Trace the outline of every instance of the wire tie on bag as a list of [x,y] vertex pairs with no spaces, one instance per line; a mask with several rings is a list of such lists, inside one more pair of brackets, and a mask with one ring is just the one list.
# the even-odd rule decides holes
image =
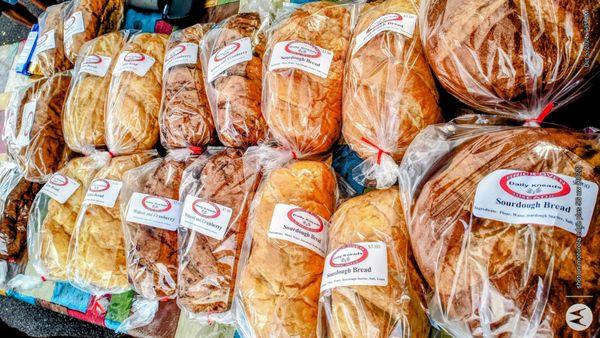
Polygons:
[[11,257],[9,257],[7,261],[10,263],[14,263],[16,261],[15,258]]
[[46,281],[46,277],[42,275],[41,278],[41,279],[44,283]]
[[374,143],[364,137],[361,137],[361,141],[377,149],[377,163],[378,165],[381,164],[381,159],[383,154],[390,155],[390,152],[384,150],[378,146]]
[[169,297],[167,296],[165,296],[161,298],[160,297],[159,301],[168,301],[169,299]]
[[294,160],[298,160],[298,156],[297,156],[296,152],[295,152],[292,150],[290,150],[292,157]]
[[191,154],[197,155],[202,154],[203,150],[204,149],[200,146],[193,146],[191,145],[187,148],[193,153]]
[[115,157],[115,154],[113,153],[114,152],[108,151],[109,157],[111,158]]
[[555,103],[551,101],[547,104],[537,118],[533,119],[528,119],[527,122],[533,122],[542,123],[545,118],[547,117],[554,107],[555,105]]

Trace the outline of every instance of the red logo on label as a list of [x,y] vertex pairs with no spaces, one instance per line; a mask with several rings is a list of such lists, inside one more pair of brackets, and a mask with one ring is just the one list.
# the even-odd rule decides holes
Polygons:
[[199,200],[197,200],[192,203],[192,210],[198,215],[204,218],[214,219],[220,216],[221,212],[220,208],[216,204]]
[[146,196],[142,199],[142,203],[143,207],[151,211],[158,212],[165,212],[171,209],[172,205],[170,201],[164,198],[155,196]]
[[322,54],[319,48],[309,43],[302,42],[298,42],[294,41],[289,43],[285,46],[285,51],[289,53],[310,58],[319,58]]
[[330,259],[329,264],[333,267],[339,268],[340,267],[345,267],[357,264],[362,262],[366,260],[368,256],[368,250],[364,247],[360,245],[356,244],[347,244],[335,250]]
[[145,55],[144,55],[140,53],[129,52],[129,53],[125,55],[124,59],[125,61],[136,62],[140,62],[145,60]]
[[400,14],[396,13],[391,13],[381,17],[370,25],[365,32],[369,33],[374,30],[378,28],[382,25],[389,22],[397,21],[401,21],[404,19],[403,18]]
[[90,55],[85,59],[85,63],[88,64],[98,64],[102,63],[102,59],[100,56],[96,55]]
[[75,22],[75,18],[74,14],[68,18],[66,22],[65,20],[64,29],[68,31]]
[[68,178],[65,176],[61,174],[57,173],[58,174],[53,175],[50,181],[53,185],[62,186],[66,186],[68,183]]
[[226,46],[221,49],[216,53],[215,52],[214,61],[219,62],[236,52],[240,49],[241,45],[239,42],[235,42],[231,44]]
[[324,228],[324,224],[322,219],[317,215],[313,213],[303,209],[299,208],[295,208],[288,211],[287,216],[293,223],[301,228],[311,232],[321,232]]
[[93,192],[100,192],[108,190],[110,188],[110,184],[107,180],[103,179],[98,179],[94,181],[91,183],[89,190]]
[[[515,197],[528,200],[537,199],[555,198],[567,195],[571,192],[571,187],[565,180],[554,174],[545,172],[533,173],[521,171],[502,176],[499,183],[502,189],[509,194]],[[533,180],[530,179],[523,182],[519,182],[519,178],[527,178],[530,177],[537,178]]]
[[168,54],[166,61],[170,61],[171,60],[178,55],[183,53],[186,49],[186,46],[181,44],[180,44],[171,49]]

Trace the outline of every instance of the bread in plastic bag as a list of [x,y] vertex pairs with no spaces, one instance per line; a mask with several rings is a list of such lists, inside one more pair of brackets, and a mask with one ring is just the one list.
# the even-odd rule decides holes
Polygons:
[[167,149],[182,148],[190,146],[201,147],[211,143],[216,139],[214,125],[205,89],[199,47],[204,36],[212,25],[208,24],[197,24],[184,29],[173,32],[169,38],[163,69],[162,103],[159,118],[162,145]]
[[129,154],[144,150],[152,149],[158,141],[159,135],[158,115],[160,109],[162,78],[162,69],[167,39],[167,35],[151,33],[138,33],[129,38],[118,57],[113,69],[105,113],[105,138],[107,146],[110,152],[116,155]]
[[495,114],[502,114],[523,119],[543,119],[551,109],[561,106],[578,97],[586,82],[586,76],[592,77],[598,74],[597,60],[600,52],[598,38],[600,34],[600,10],[596,1],[586,1],[520,0],[516,1],[466,0],[452,0],[432,1],[422,1],[420,17],[424,47],[433,71],[444,88],[465,103],[478,110]]
[[185,201],[179,230],[179,261],[177,302],[180,308],[193,318],[205,323],[215,322],[233,324],[234,320],[232,305],[237,265],[245,234],[250,204],[260,176],[259,171],[248,169],[243,157],[244,152],[239,149],[230,148],[211,150],[210,147],[205,154],[193,162],[184,172],[180,188],[180,198]]
[[266,137],[267,125],[261,111],[262,61],[265,46],[264,23],[258,13],[239,13],[228,18],[221,22],[208,33],[202,44],[202,56],[207,93],[219,139],[224,145],[232,147],[246,147],[255,145]]
[[63,32],[64,14],[65,10],[69,4],[69,1],[50,6],[39,16],[38,21],[40,28],[39,35],[37,40],[33,58],[29,69],[30,73],[37,75],[42,75],[48,77],[55,73],[65,71],[71,69],[73,65],[66,56],[63,41]]
[[[319,337],[429,337],[429,321],[425,312],[424,281],[419,273],[411,251],[410,242],[400,202],[398,187],[392,187],[385,190],[374,190],[348,200],[341,204],[332,217],[329,233],[328,252],[321,291],[320,306]],[[354,272],[354,268],[368,270],[368,272]]]
[[437,90],[421,46],[417,24],[418,2],[411,0],[385,0],[365,4],[361,11],[349,49],[344,78],[344,87],[342,111],[343,115],[342,133],[346,142],[364,161],[360,166],[356,167],[353,174],[359,181],[367,185],[375,185],[379,188],[386,188],[394,184],[397,178],[397,164],[401,159],[404,151],[418,132],[428,125],[441,121]]
[[340,133],[342,116],[342,81],[347,50],[352,32],[352,14],[354,5],[342,5],[329,2],[316,2],[305,4],[294,11],[287,17],[280,17],[270,29],[266,52],[264,58],[264,67],[262,109],[270,130],[276,141],[297,154],[318,154],[327,152],[338,138]]
[[109,33],[89,41],[82,47],[76,65],[68,96],[65,102],[62,122],[65,142],[72,150],[81,153],[90,153],[93,149],[105,146],[105,134],[104,121],[105,109],[111,78],[112,69],[129,33],[128,31]]
[[[260,185],[251,206],[246,237],[240,261],[235,304],[237,328],[243,337],[316,337],[318,300],[326,248],[328,221],[335,208],[337,195],[336,178],[332,168],[325,162],[306,160],[288,162],[282,167],[269,170]],[[299,238],[292,242],[294,236]]]
[[96,295],[125,292],[130,288],[128,280],[124,238],[122,228],[120,205],[120,189],[125,172],[142,165],[157,155],[157,151],[148,151],[135,154],[111,158],[107,164],[96,173],[86,193],[86,198],[79,212],[69,249],[67,272],[69,281],[79,288]]
[[64,142],[61,118],[64,103],[71,79],[71,72],[62,72],[48,78],[44,78],[14,92],[7,110],[7,118],[10,122],[7,128],[12,130],[8,138],[7,145],[9,154],[19,165],[27,180],[38,182],[44,182],[67,161],[71,154]]
[[29,259],[38,274],[44,279],[67,280],[67,260],[69,245],[76,223],[76,219],[87,190],[97,171],[108,163],[109,155],[105,152],[93,154],[89,156],[75,158],[71,160],[49,180],[36,196],[32,206],[29,219],[27,236]]
[[104,10],[103,19],[101,20],[99,34],[100,35],[119,30],[124,20],[125,14],[125,10],[126,0],[107,0],[106,6]]
[[[567,309],[579,302],[596,313],[600,310],[598,278],[600,274],[598,244],[600,240],[600,211],[597,194],[600,181],[600,134],[592,131],[587,133],[553,128],[537,128],[483,125],[476,123],[486,119],[482,116],[463,117],[455,123],[430,126],[418,135],[408,149],[400,168],[401,193],[414,255],[421,272],[434,292],[429,301],[430,317],[436,324],[453,336],[557,337],[591,337],[600,329],[596,320],[588,330],[579,333],[569,328]],[[581,226],[580,263],[577,257],[578,221]],[[580,264],[580,288],[578,288],[578,264]]]

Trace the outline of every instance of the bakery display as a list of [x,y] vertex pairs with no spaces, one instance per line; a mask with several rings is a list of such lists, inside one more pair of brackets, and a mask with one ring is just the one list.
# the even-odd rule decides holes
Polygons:
[[243,148],[254,145],[266,138],[267,126],[261,111],[262,60],[265,46],[265,38],[262,20],[258,13],[239,13],[228,18],[216,26],[206,37],[202,46],[204,72],[207,92],[218,136],[221,141],[225,146]]
[[[392,187],[385,190],[374,190],[348,200],[339,206],[332,217],[329,231],[328,252],[321,291],[320,305],[323,315],[320,319],[319,326],[320,336],[335,337],[429,337],[429,323],[425,310],[425,286],[414,261],[397,187]],[[357,252],[354,248],[364,249],[367,256],[373,256],[369,261],[347,260]],[[337,273],[350,267],[369,270],[365,274],[354,272]],[[376,285],[371,284],[370,278],[386,278],[386,282]]]
[[600,9],[596,0],[581,1],[529,0],[508,1],[504,0],[451,0],[433,1],[427,0],[423,6],[424,22],[422,38],[427,56],[433,71],[444,88],[465,103],[478,110],[495,114],[503,114],[524,119],[542,119],[550,110],[566,103],[577,97],[576,92],[583,88],[584,78],[591,73],[597,73],[597,63],[600,47],[597,43],[588,43],[598,39],[600,32]]
[[93,149],[105,146],[105,109],[111,78],[111,73],[120,51],[125,43],[128,35],[127,31],[106,34],[87,42],[81,49],[74,73],[68,96],[65,102],[62,122],[65,142],[72,150],[83,154],[90,153]]
[[[483,116],[476,116],[466,123],[450,123],[429,127],[414,140],[401,167],[401,189],[413,251],[422,275],[434,291],[429,308],[433,320],[450,334],[457,336],[509,335],[551,337],[592,336],[599,328],[597,322],[592,323],[588,331],[577,335],[565,322],[565,314],[572,304],[581,303],[598,313],[600,306],[596,298],[567,298],[568,295],[597,295],[600,290],[597,280],[600,275],[598,245],[600,238],[600,209],[598,205],[597,187],[600,182],[600,136],[597,132],[583,133],[561,129],[474,125],[472,121],[482,120]],[[577,250],[578,234],[581,234],[580,287],[578,288]],[[579,213],[582,226],[577,230],[576,221]]]
[[403,153],[417,133],[428,125],[441,121],[441,113],[438,104],[438,96],[434,81],[422,50],[417,22],[418,4],[410,0],[381,0],[368,3],[362,8],[349,49],[344,79],[342,112],[343,116],[342,133],[346,142],[365,162],[359,169],[357,176],[367,183],[374,181],[376,186],[383,188],[391,186],[396,180],[396,165],[402,158]]
[[240,261],[239,289],[237,292],[240,304],[238,323],[241,334],[246,337],[263,337],[276,336],[299,337],[316,337],[318,298],[325,256],[314,247],[308,248],[307,242],[295,242],[289,241],[295,230],[286,231],[285,226],[306,232],[312,234],[321,241],[320,247],[326,242],[325,234],[328,220],[333,213],[336,202],[336,186],[335,175],[328,164],[315,161],[294,161],[283,167],[273,170],[262,182],[252,203],[247,229],[251,233],[246,244],[250,251]]
[[119,55],[113,69],[105,113],[105,138],[108,149],[115,155],[130,154],[140,151],[152,149],[158,141],[159,135],[158,115],[160,108],[162,81],[162,69],[167,39],[167,35],[152,33],[138,33],[129,38]]
[[39,30],[39,34],[37,39],[30,70],[32,74],[48,77],[55,73],[65,71],[71,69],[73,65],[66,56],[63,41],[64,12],[71,2],[62,2],[62,3],[50,6],[38,17]]
[[167,52],[164,59],[162,102],[159,120],[161,135],[161,141],[164,147],[170,149],[192,146],[201,147],[211,143],[216,139],[214,125],[205,89],[201,61],[199,54],[199,44],[211,26],[210,24],[198,24],[172,33],[167,44]]
[[286,18],[273,25],[264,59],[264,71],[262,109],[270,130],[277,142],[299,155],[307,155],[325,153],[339,137],[342,117],[342,81],[347,50],[351,34],[351,12],[348,6],[327,2],[306,3],[294,11]]
[[242,150],[227,148],[195,160],[184,172],[180,187],[180,198],[185,200],[179,232],[179,270],[177,290],[177,301],[180,307],[193,317],[205,322],[233,323],[232,302],[236,277],[237,265],[245,234],[250,202],[257,186],[259,174],[255,171],[245,170]]

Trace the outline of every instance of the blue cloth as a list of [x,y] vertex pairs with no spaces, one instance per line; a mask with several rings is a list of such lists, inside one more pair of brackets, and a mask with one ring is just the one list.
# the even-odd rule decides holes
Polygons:
[[11,297],[30,304],[32,305],[36,305],[35,298],[33,297],[23,295],[12,290],[7,290],[6,292],[7,296],[9,296]]
[[86,313],[89,304],[92,296],[88,293],[74,287],[67,282],[56,282],[51,302],[56,304],[61,305],[69,309],[78,311],[84,313]]
[[333,153],[333,161],[332,165],[335,171],[354,189],[357,194],[363,194],[365,187],[355,180],[352,173],[353,169],[359,165],[363,160],[353,151],[346,145],[340,145],[342,146],[337,146]]
[[4,1],[4,2],[9,4],[12,5],[16,5],[18,1],[19,0],[1,0]]

